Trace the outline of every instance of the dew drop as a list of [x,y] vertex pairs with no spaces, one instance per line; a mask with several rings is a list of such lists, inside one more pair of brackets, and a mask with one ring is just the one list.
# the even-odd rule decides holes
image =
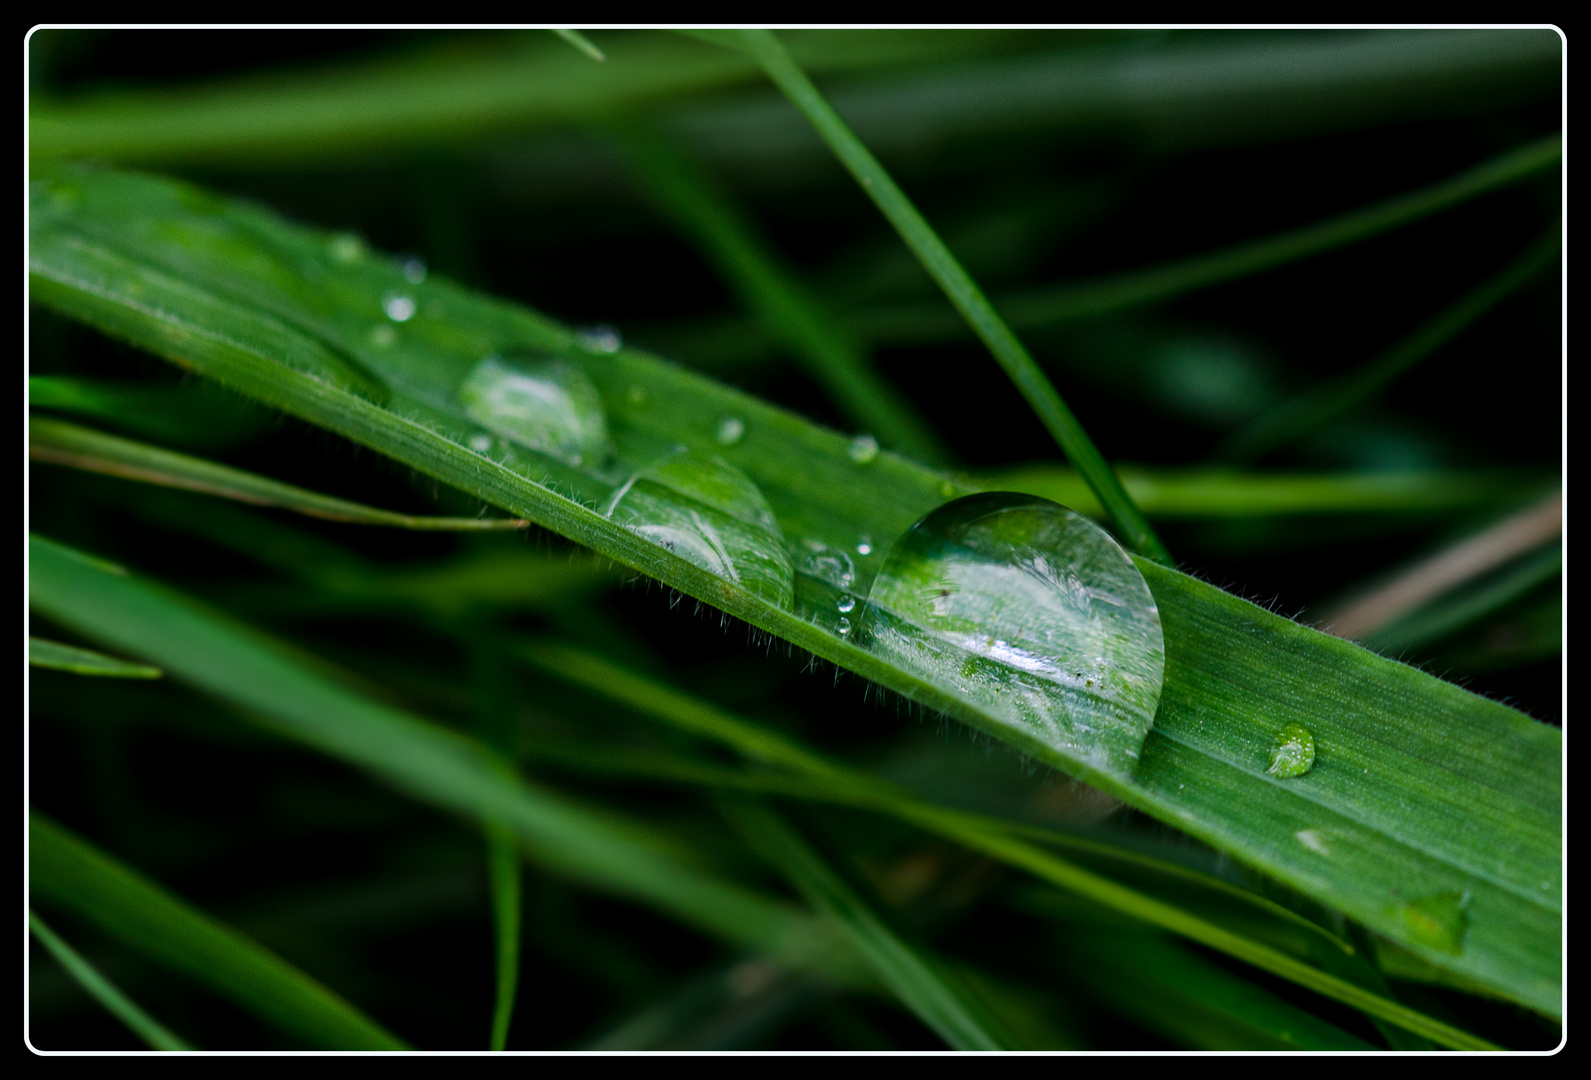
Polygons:
[[345,265],[355,263],[363,259],[368,251],[363,240],[354,233],[335,233],[328,241],[328,251],[334,261]]
[[950,480],[946,479],[941,481],[939,485],[939,494],[945,498],[950,498],[954,496],[956,491],[956,487]]
[[843,614],[851,612],[854,608],[856,603],[855,599],[849,595],[845,595],[838,601],[837,606],[838,610]]
[[492,444],[492,437],[483,433],[477,433],[469,437],[468,442],[469,448],[478,453],[485,453],[489,451]]
[[867,433],[854,437],[848,446],[848,455],[855,462],[859,464],[865,464],[872,461],[879,454],[879,445],[876,439]]
[[586,352],[605,355],[618,352],[622,346],[622,337],[614,327],[604,324],[598,324],[579,328],[576,333],[575,341],[578,348]]
[[745,432],[745,423],[737,417],[723,417],[718,423],[715,430],[715,439],[721,446],[732,446],[740,442]]
[[840,590],[848,589],[855,581],[854,563],[844,551],[815,539],[807,538],[801,543],[804,550],[799,568],[801,572],[825,582]]
[[1303,775],[1312,769],[1315,758],[1315,744],[1312,734],[1297,722],[1288,722],[1274,739],[1270,763],[1267,772],[1280,778],[1291,778]]
[[1413,940],[1430,948],[1452,955],[1459,955],[1462,951],[1462,942],[1468,930],[1470,897],[1467,892],[1444,891],[1415,899],[1392,907],[1388,912],[1400,920]]
[[612,451],[599,392],[580,368],[566,359],[545,356],[516,358],[510,362],[494,354],[483,359],[463,383],[458,394],[468,416],[478,424],[507,439],[577,466],[602,463]]
[[399,269],[405,280],[416,285],[423,283],[426,279],[428,272],[425,262],[417,257],[411,256],[402,260],[399,264]]
[[389,292],[383,296],[382,307],[388,318],[399,323],[405,322],[412,318],[416,311],[417,305],[413,298],[405,294],[394,292]]
[[856,546],[856,550],[859,555],[864,556],[870,555],[873,551],[870,535],[864,534],[860,539]]
[[391,347],[397,341],[397,333],[393,327],[386,325],[376,325],[370,332],[369,337],[372,344],[378,347],[385,348]]
[[721,458],[698,456],[681,447],[654,464],[629,476],[613,493],[601,513],[638,534],[706,570],[788,610],[792,605],[794,594],[793,573],[782,532],[760,489],[742,472]]
[[836,630],[839,635],[846,636],[850,633],[852,626],[851,621],[847,618],[843,617],[838,620],[836,626]]
[[[1117,541],[1087,518],[1048,500],[1022,494],[986,493],[960,498],[929,513],[891,546],[867,599],[861,644],[1008,727],[1022,741],[1041,743],[1099,770],[1130,775],[1159,703],[1164,667],[1164,643],[1158,611],[1144,578]],[[1104,669],[1087,671],[1100,658]]]
[[643,386],[637,385],[631,385],[628,389],[626,395],[627,400],[632,406],[641,407],[645,405],[648,401],[648,395],[646,390]]

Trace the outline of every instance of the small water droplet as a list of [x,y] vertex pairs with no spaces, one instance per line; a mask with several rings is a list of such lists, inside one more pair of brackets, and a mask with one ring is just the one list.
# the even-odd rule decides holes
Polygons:
[[351,264],[363,259],[367,251],[364,241],[357,235],[347,232],[334,234],[328,241],[328,248],[331,258],[338,263]]
[[801,544],[806,550],[799,567],[800,571],[825,582],[841,590],[848,589],[855,581],[854,563],[844,551],[812,538],[806,538]]
[[1178,790],[1180,791],[1185,789],[1185,783],[1178,783]]
[[838,620],[836,627],[837,632],[842,636],[848,635],[852,627],[851,621],[847,618],[843,617]]
[[1329,855],[1329,849],[1320,833],[1316,830],[1308,829],[1295,832],[1295,838],[1307,848],[1321,855]]
[[481,453],[485,453],[490,450],[492,443],[492,437],[483,433],[477,433],[469,437],[468,442],[469,447],[476,452]]
[[389,325],[376,325],[370,332],[369,337],[372,344],[378,347],[385,348],[391,347],[397,341],[397,331]]
[[388,318],[400,323],[408,321],[415,314],[417,305],[413,298],[405,294],[394,292],[389,292],[383,296],[382,306]]
[[939,492],[942,497],[949,498],[953,497],[956,492],[956,487],[949,479],[940,481],[939,488]]
[[842,613],[849,613],[854,609],[856,602],[854,598],[846,594],[838,601],[837,606],[838,610]]
[[737,417],[730,416],[722,418],[718,423],[715,432],[715,439],[721,446],[732,446],[740,442],[745,432],[745,423]]
[[412,284],[418,285],[424,282],[429,272],[424,261],[417,257],[411,256],[400,261],[399,268],[405,280]]
[[879,445],[876,439],[867,433],[854,437],[848,447],[848,455],[855,462],[859,464],[865,464],[873,460],[879,452]]
[[1312,734],[1297,722],[1288,722],[1275,737],[1270,763],[1267,772],[1279,778],[1291,778],[1303,775],[1311,769],[1315,760],[1315,744]]
[[618,352],[622,346],[621,334],[614,327],[604,324],[598,324],[579,328],[576,334],[576,346],[587,352],[599,354],[610,354]]
[[648,400],[648,394],[645,388],[639,385],[632,385],[628,388],[626,396],[629,403],[633,406],[640,407],[645,405]]
[[1445,891],[1422,897],[1391,907],[1388,913],[1400,918],[1410,937],[1420,944],[1451,955],[1459,955],[1462,951],[1462,943],[1468,927],[1469,892]]
[[856,550],[859,555],[865,556],[869,555],[873,552],[873,548],[870,536],[864,533],[856,546]]
[[[1049,500],[1013,493],[985,493],[960,498],[929,513],[891,545],[871,589],[858,638],[865,647],[959,699],[1028,740],[1064,750],[1068,757],[1100,770],[1130,776],[1159,704],[1164,668],[1164,642],[1157,607],[1142,574],[1117,542],[1092,521]],[[1108,662],[1102,672],[1087,671],[1100,656]]]
[[469,418],[500,436],[576,466],[604,461],[612,450],[599,392],[580,368],[566,359],[544,356],[519,357],[509,362],[494,354],[483,359],[463,383],[458,394]]

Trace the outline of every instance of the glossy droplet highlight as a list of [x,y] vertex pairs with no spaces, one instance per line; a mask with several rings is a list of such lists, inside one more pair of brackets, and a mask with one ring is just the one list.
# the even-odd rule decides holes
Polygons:
[[1315,744],[1312,734],[1301,725],[1291,721],[1281,729],[1274,739],[1270,762],[1267,772],[1280,778],[1290,778],[1303,775],[1312,768],[1315,758]]
[[865,464],[877,457],[880,448],[876,439],[872,435],[865,434],[854,437],[848,447],[848,456],[855,462],[859,464]]
[[849,588],[855,581],[854,563],[844,551],[815,539],[807,538],[802,543],[803,550],[799,566],[800,571],[842,590]]
[[854,609],[856,602],[854,598],[848,595],[841,598],[836,605],[838,610],[842,613],[849,613]]
[[388,318],[396,322],[405,322],[412,318],[416,312],[417,306],[414,298],[404,294],[389,291],[383,298],[382,303],[383,309]]
[[630,476],[611,496],[602,513],[632,531],[712,573],[786,609],[792,607],[794,592],[793,571],[782,533],[759,488],[745,474],[721,458],[699,456],[681,448],[655,464]]
[[617,352],[622,346],[622,337],[614,327],[603,324],[581,327],[576,333],[576,346],[586,352],[605,355]]
[[1428,947],[1452,955],[1459,955],[1469,922],[1468,911],[1470,900],[1468,892],[1446,891],[1415,899],[1393,907],[1391,913],[1399,918],[1413,940]]
[[1129,776],[1158,708],[1164,669],[1164,644],[1157,606],[1140,572],[1117,542],[1089,519],[1048,500],[1020,494],[987,493],[963,497],[928,514],[892,545],[869,595],[860,643],[873,652],[966,703],[972,712],[998,721],[1013,743],[1051,747],[1094,769]]
[[864,534],[859,540],[856,546],[857,555],[866,556],[872,554],[873,548],[870,536]]
[[575,466],[595,466],[607,458],[612,451],[599,392],[581,369],[570,361],[554,357],[527,357],[508,361],[495,355],[483,358],[462,385],[458,394],[469,418],[503,438],[549,455]]
[[745,432],[745,422],[736,417],[724,417],[718,423],[715,430],[715,439],[721,446],[732,446],[740,442]]

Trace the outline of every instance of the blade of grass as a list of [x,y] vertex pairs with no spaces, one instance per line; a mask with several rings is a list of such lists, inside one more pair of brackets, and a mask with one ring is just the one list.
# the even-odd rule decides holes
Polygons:
[[159,668],[118,659],[93,651],[29,636],[29,665],[73,672],[80,675],[143,679],[159,678],[163,675]]
[[402,1050],[406,1045],[323,985],[269,951],[161,888],[36,811],[29,811],[29,873],[32,895],[88,920],[126,946],[206,986],[310,1047],[344,1050]]
[[1396,653],[1446,638],[1523,596],[1561,574],[1563,566],[1563,548],[1560,542],[1525,556],[1490,580],[1459,595],[1447,596],[1384,626],[1364,638],[1367,646],[1381,651]]
[[700,169],[653,132],[634,126],[617,128],[621,142],[651,194],[673,220],[694,242],[745,306],[790,350],[847,415],[889,447],[930,464],[944,461],[947,455],[937,436],[893,386],[878,375],[864,347],[787,265],[744,213]]
[[30,930],[82,989],[156,1051],[187,1051],[195,1049],[149,1015],[72,948],[30,910],[28,914]]
[[827,916],[848,938],[886,986],[911,1011],[956,1050],[996,1050],[1009,1047],[1009,1039],[994,1035],[995,1020],[932,955],[893,932],[854,889],[810,847],[802,837],[770,808],[751,799],[725,800],[724,811],[755,849],[783,872],[814,908]]
[[878,161],[856,137],[771,32],[764,30],[740,31],[740,45],[755,57],[769,76],[805,116],[870,197],[991,352],[1095,494],[1129,547],[1169,565],[1170,556],[1089,437],[1029,353],[956,259]]
[[606,55],[578,30],[566,28],[554,28],[552,32],[592,60],[605,63]]
[[843,792],[837,800],[877,809],[1027,871],[1044,880],[1153,925],[1180,935],[1455,1049],[1489,1049],[1488,1043],[1343,978],[1337,977],[1220,925],[1071,863],[1023,839],[1023,835],[1100,852],[1100,846],[1050,830],[1012,828],[1010,824],[921,802],[867,774],[839,766],[773,732],[745,722],[711,706],[583,652],[545,642],[536,642],[517,653],[548,674],[573,682],[697,736],[721,742],[754,759],[789,768]]
[[213,384],[191,382],[177,385],[117,380],[46,376],[29,376],[28,399],[30,408],[51,410],[92,418],[131,435],[196,450],[223,449],[246,442],[265,431],[270,415],[250,400],[225,392]]
[[[865,597],[891,540],[937,506],[978,489],[885,452],[865,464],[848,456],[849,440],[745,395],[627,348],[589,363],[573,350],[574,334],[538,314],[439,281],[419,287],[420,311],[390,348],[372,339],[386,290],[411,287],[384,258],[336,264],[327,256],[347,244],[170,181],[72,170],[49,179],[36,170],[30,241],[32,298],[537,523],[838,666],[988,734],[1214,846],[1443,966],[1551,1015],[1561,1010],[1561,733],[1506,707],[1273,614],[1194,578],[1139,559],[1165,628],[1166,672],[1160,707],[1132,778],[1102,772],[1065,747],[999,724],[933,682],[899,669],[837,632],[834,591],[798,572],[794,607],[778,606],[603,517],[580,475],[547,457],[490,459],[469,448],[476,428],[455,401],[457,386],[485,354],[518,347],[557,353],[582,366],[602,397],[619,462],[638,469],[675,444],[734,463],[760,488],[786,536],[856,552],[854,594]],[[1468,891],[1472,899],[1460,952],[1435,946],[1406,918],[1408,897]],[[1308,727],[1322,751],[1310,775],[1282,782],[1264,772],[1276,730],[1292,721]],[[727,449],[713,435],[724,415],[746,418],[745,438]],[[224,248],[212,240],[219,230],[234,230]],[[305,264],[324,276],[306,282]]]
[[30,416],[28,449],[31,459],[135,481],[188,490],[259,505],[277,507],[332,521],[434,531],[474,531],[528,528],[529,522],[523,519],[430,517],[398,514],[331,497],[195,457],[124,439],[66,422]]
[[493,1052],[505,1049],[516,1000],[521,956],[520,947],[521,882],[518,847],[513,832],[503,825],[487,826],[488,861],[496,952],[496,993],[489,1047]]
[[1252,462],[1278,450],[1368,400],[1396,378],[1446,344],[1544,269],[1561,250],[1562,227],[1557,223],[1507,267],[1442,310],[1438,315],[1365,365],[1330,380],[1264,414],[1228,438],[1214,456],[1220,463],[1235,464]]
[[[1062,284],[1001,297],[999,307],[1013,325],[1027,329],[1045,328],[1164,300],[1268,270],[1367,239],[1540,174],[1562,161],[1562,139],[1554,136],[1512,150],[1439,183],[1311,225],[1211,252],[1089,281]],[[964,324],[936,305],[910,304],[857,313],[852,318],[856,331],[874,344],[924,344],[962,335]]]
[[368,699],[307,666],[276,641],[137,576],[106,573],[61,545],[33,536],[30,540],[30,602],[51,618],[96,639],[119,644],[135,642],[175,678],[259,716],[284,735],[372,774],[398,790],[484,823],[510,822],[525,851],[548,866],[588,883],[659,907],[687,924],[799,964],[830,963],[829,941],[807,918],[785,904],[679,863],[646,841],[646,830],[618,818],[604,818],[505,775],[503,759],[477,742]]

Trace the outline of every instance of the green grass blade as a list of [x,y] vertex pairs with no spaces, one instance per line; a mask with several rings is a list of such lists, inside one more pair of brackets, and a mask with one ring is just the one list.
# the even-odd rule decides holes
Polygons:
[[789,269],[749,219],[694,164],[653,133],[634,127],[620,131],[623,143],[650,193],[715,266],[725,283],[803,365],[847,415],[886,446],[931,464],[944,461],[947,455],[936,435],[901,395],[876,372],[865,347]]
[[154,1049],[164,1051],[186,1051],[195,1049],[150,1016],[64,941],[30,910],[29,915],[29,929],[76,982],[93,998]]
[[118,659],[93,651],[30,636],[29,641],[29,665],[73,672],[81,675],[144,679],[160,678],[163,674],[159,668]]
[[[333,265],[325,254],[349,245],[179,185],[121,174],[72,173],[36,183],[30,244],[32,298],[554,531],[861,677],[987,732],[1343,912],[1434,963],[1553,1016],[1561,1009],[1561,734],[1515,711],[1268,612],[1187,575],[1140,560],[1166,632],[1166,678],[1159,710],[1132,779],[1102,773],[1069,749],[998,724],[937,685],[910,675],[836,632],[834,590],[800,572],[793,607],[778,606],[609,520],[580,474],[543,455],[491,458],[470,448],[480,432],[455,404],[455,390],[484,355],[517,346],[579,359],[572,332],[533,312],[431,279],[419,291],[422,313],[387,345],[380,299],[404,280],[384,259]],[[854,592],[865,597],[891,541],[936,506],[979,489],[885,452],[864,464],[848,456],[849,439],[642,353],[624,349],[583,366],[602,399],[619,461],[632,467],[675,445],[723,458],[755,482],[797,555],[807,539],[856,554]],[[1272,739],[1289,722],[1310,729],[1320,753],[1310,775],[1282,781],[1265,773]],[[1468,923],[1458,951],[1431,939],[1410,899],[1469,894]],[[268,272],[203,238],[214,229],[231,229],[250,259],[289,269]],[[745,418],[745,436],[731,448],[717,443],[715,428],[725,415]],[[311,285],[292,267],[316,260],[325,277]]]
[[47,409],[90,418],[120,429],[123,433],[189,449],[224,449],[247,442],[262,433],[269,423],[269,414],[247,399],[227,393],[212,384],[194,383],[171,385],[141,381],[29,375],[28,398],[31,409]]
[[806,117],[894,227],[959,312],[986,345],[1066,455],[1089,484],[1128,546],[1166,564],[1171,561],[1168,553],[1077,420],[1013,332],[900,188],[829,104],[771,32],[764,30],[741,31],[742,46],[754,55],[770,77]]
[[517,994],[520,964],[521,886],[518,846],[511,830],[501,826],[487,826],[489,876],[496,950],[496,993],[489,1049],[497,1052],[505,1049]]
[[605,63],[606,55],[598,48],[583,34],[578,30],[566,28],[555,28],[552,32],[592,60]]
[[[1245,277],[1364,240],[1530,178],[1558,164],[1562,158],[1562,137],[1554,136],[1512,150],[1432,186],[1297,229],[1208,253],[1090,281],[1062,284],[1001,297],[999,308],[1014,326],[1035,330],[1155,302]],[[852,320],[857,332],[876,344],[919,344],[961,336],[964,326],[938,306],[915,304],[858,313]]]
[[258,505],[277,507],[332,521],[430,531],[476,531],[526,528],[530,523],[521,519],[429,517],[399,514],[324,495],[209,461],[114,436],[62,421],[31,416],[29,426],[29,450],[31,459],[141,482],[199,492]]
[[854,889],[787,823],[766,805],[744,799],[725,803],[726,812],[756,850],[780,869],[815,909],[823,913],[840,928],[883,983],[912,1012],[956,1050],[995,1050],[1009,1047],[1009,1041],[991,1034],[992,1018],[930,955],[893,932]]
[[310,1047],[345,1050],[402,1050],[407,1046],[330,990],[253,941],[199,911],[39,813],[29,811],[29,871],[32,896],[84,918],[130,948],[203,984]]
[[1364,366],[1344,374],[1281,405],[1233,434],[1215,455],[1219,461],[1234,464],[1253,461],[1299,439],[1368,400],[1389,383],[1447,343],[1542,271],[1561,250],[1562,226],[1556,225],[1507,267],[1442,310],[1438,315]]
[[[1219,468],[1168,469],[1122,465],[1116,470],[1138,506],[1153,518],[1212,519],[1451,510],[1494,506],[1513,498],[1522,487],[1538,478],[1508,471],[1429,471],[1352,473],[1253,472]],[[1024,492],[1045,497],[1091,516],[1100,517],[1104,510],[1077,472],[1053,464],[1038,463],[979,474],[975,479],[986,489]]]
[[677,862],[630,822],[600,817],[505,775],[502,759],[476,742],[363,697],[312,668],[276,642],[182,596],[134,576],[106,573],[62,546],[36,537],[30,539],[30,602],[54,620],[109,643],[135,642],[177,679],[260,716],[280,732],[320,752],[366,770],[397,789],[485,824],[498,821],[511,825],[525,849],[545,864],[602,888],[649,903],[709,933],[801,963],[827,962],[827,942],[802,915],[784,904]]

